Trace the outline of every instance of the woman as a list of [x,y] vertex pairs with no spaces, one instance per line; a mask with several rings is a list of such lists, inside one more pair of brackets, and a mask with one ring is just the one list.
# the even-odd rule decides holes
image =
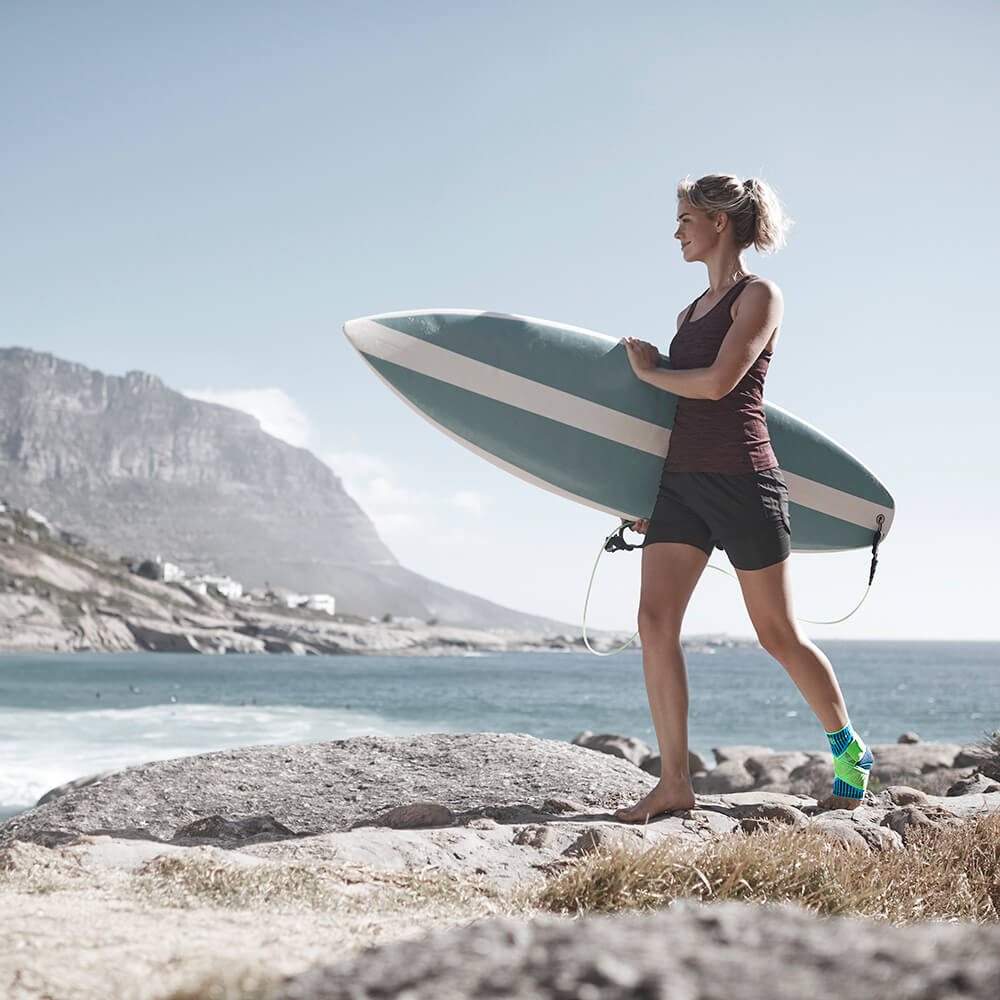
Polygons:
[[638,803],[614,814],[625,822],[643,822],[660,813],[691,808],[695,801],[688,764],[687,724],[688,692],[680,635],[684,611],[714,547],[723,548],[735,568],[749,615],[762,647],[783,665],[826,730],[834,757],[834,793],[820,804],[827,808],[857,808],[863,797],[873,759],[870,751],[851,726],[844,700],[830,662],[799,630],[793,612],[788,561],[790,547],[787,490],[770,444],[763,408],[763,380],[778,337],[783,311],[781,292],[773,282],[749,274],[742,255],[751,245],[763,253],[781,248],[789,224],[773,191],[760,180],[711,175],[678,185],[678,238],[684,260],[706,264],[710,288],[678,316],[676,334],[670,346],[671,369],[660,368],[658,348],[632,337],[623,340],[632,369],[641,380],[680,397],[658,495],[650,518],[637,522],[634,529],[644,534],[639,621],[645,682],[662,761],[660,783]]

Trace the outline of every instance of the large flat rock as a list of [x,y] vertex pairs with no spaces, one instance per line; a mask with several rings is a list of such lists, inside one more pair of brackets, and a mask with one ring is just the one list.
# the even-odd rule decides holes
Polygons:
[[[246,747],[131,767],[70,790],[0,825],[0,847],[17,840],[55,844],[85,833],[172,840],[185,827],[206,817],[270,816],[291,834],[312,835],[343,831],[374,823],[388,810],[410,803],[431,802],[447,808],[460,820],[464,814],[491,816],[502,821],[529,821],[549,799],[566,799],[601,814],[641,797],[656,783],[654,778],[623,760],[563,742],[518,734],[477,733],[473,734],[428,734],[396,738],[368,737],[303,745]],[[212,839],[226,841],[224,830]]]

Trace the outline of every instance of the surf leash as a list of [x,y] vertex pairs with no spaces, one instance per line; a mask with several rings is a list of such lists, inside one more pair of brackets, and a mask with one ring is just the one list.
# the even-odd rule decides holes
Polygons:
[[[605,651],[596,650],[591,646],[587,634],[586,623],[590,597],[598,565],[604,552],[630,551],[644,547],[645,541],[634,545],[624,539],[624,531],[635,523],[624,521],[604,539],[595,561],[587,588],[583,613],[583,637],[586,648],[595,655],[602,656],[616,655],[632,644],[639,635],[638,631],[626,642],[615,650]],[[830,625],[842,623],[854,615],[861,607],[870,593],[878,563],[878,549],[884,537],[882,530],[885,520],[884,514],[879,514],[876,520],[877,526],[874,532],[872,544],[872,556],[867,587],[859,601],[852,610],[840,618],[831,620],[816,620],[797,617],[800,622],[817,625]],[[723,568],[710,563],[705,567],[719,572],[739,582],[737,576]]]
[[624,550],[630,551],[643,546],[644,542],[637,545],[629,544],[624,538],[624,530],[635,522],[622,521],[619,527],[605,538],[595,560],[588,585],[584,604],[582,628],[584,644],[591,653],[598,656],[611,656],[621,652],[633,643],[639,634],[637,630],[629,640],[615,650],[601,651],[592,647],[588,639],[586,623],[590,597],[598,565],[604,552],[612,552]]

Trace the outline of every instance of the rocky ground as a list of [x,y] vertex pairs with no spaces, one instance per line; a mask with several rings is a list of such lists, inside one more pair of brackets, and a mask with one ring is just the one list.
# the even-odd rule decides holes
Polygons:
[[378,947],[351,961],[324,966],[290,978],[265,995],[268,1000],[350,1000],[401,995],[411,1000],[446,1000],[477,997],[563,998],[691,1000],[730,997],[804,998],[829,995],[831,974],[849,957],[851,990],[868,997],[908,1000],[953,997],[996,997],[1000,988],[1000,929],[945,927],[900,929],[844,919],[822,920],[790,907],[761,907],[729,902],[707,906],[682,902],[665,911],[640,916],[592,917],[575,922],[542,917],[527,923],[502,918],[447,932],[433,932],[422,939]]
[[[730,996],[747,975],[763,976],[778,963],[785,972],[767,991],[772,997],[804,996],[828,982],[831,962],[849,953],[853,981],[874,995],[900,997],[996,997],[1000,982],[1000,928],[904,928],[840,921],[836,930],[797,909],[753,913],[741,906],[691,907],[627,918],[540,919],[519,909],[517,891],[539,885],[575,859],[615,843],[642,849],[667,839],[696,843],[783,823],[879,854],[901,848],[918,828],[955,823],[1000,808],[1000,784],[974,773],[978,748],[915,743],[873,748],[882,785],[855,813],[817,809],[830,777],[811,758],[746,747],[718,747],[713,767],[695,759],[697,806],[635,828],[614,821],[612,810],[646,793],[658,763],[638,740],[582,733],[577,746],[513,733],[369,738],[285,747],[252,747],[142,765],[64,786],[26,813],[0,825],[0,991],[14,1000],[47,997],[163,997],[173,987],[209,975],[243,981],[285,975],[272,997],[489,996]],[[229,906],[219,896],[246,891],[247,871],[268,888]]]

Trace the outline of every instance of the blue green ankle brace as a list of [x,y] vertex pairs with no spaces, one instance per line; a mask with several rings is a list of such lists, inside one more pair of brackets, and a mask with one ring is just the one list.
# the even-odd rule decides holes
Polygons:
[[841,797],[861,800],[864,796],[874,758],[870,750],[849,723],[841,730],[827,735],[834,756],[835,776],[832,795]]

